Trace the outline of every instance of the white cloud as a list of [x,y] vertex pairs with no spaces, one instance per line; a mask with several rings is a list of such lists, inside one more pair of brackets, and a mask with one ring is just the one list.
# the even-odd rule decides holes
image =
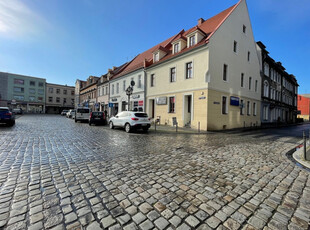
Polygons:
[[42,27],[42,23],[45,23],[43,18],[38,14],[32,10],[26,5],[22,2],[18,0],[0,0],[0,35],[11,37],[23,37],[38,35]]

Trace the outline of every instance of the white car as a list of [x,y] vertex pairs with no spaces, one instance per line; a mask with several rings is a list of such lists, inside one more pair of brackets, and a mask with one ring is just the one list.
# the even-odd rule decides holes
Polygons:
[[75,122],[80,121],[87,121],[88,123],[90,115],[91,111],[90,108],[78,108],[76,109],[75,118]]
[[121,127],[126,129],[124,130],[128,133],[135,129],[141,129],[146,132],[150,128],[151,124],[150,120],[147,114],[142,112],[123,111],[123,112],[118,113],[115,117],[111,117],[109,121],[109,126],[112,130],[115,127]]

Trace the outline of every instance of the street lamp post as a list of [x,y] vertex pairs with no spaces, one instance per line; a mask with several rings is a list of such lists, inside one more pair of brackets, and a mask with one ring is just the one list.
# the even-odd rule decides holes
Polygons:
[[128,111],[130,111],[130,95],[132,95],[133,91],[133,87],[135,84],[136,83],[132,80],[130,84],[126,90],[126,94],[128,97]]

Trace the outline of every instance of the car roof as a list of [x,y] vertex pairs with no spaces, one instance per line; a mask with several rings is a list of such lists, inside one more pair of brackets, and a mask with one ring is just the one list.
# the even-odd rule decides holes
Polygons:
[[9,108],[7,107],[0,107],[0,109],[8,109],[9,111]]

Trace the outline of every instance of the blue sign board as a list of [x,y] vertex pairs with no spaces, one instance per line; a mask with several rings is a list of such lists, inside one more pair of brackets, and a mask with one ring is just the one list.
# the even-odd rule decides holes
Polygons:
[[239,98],[237,97],[231,96],[230,99],[230,105],[235,106],[239,106]]
[[113,107],[113,103],[109,103],[109,107],[112,108]]

